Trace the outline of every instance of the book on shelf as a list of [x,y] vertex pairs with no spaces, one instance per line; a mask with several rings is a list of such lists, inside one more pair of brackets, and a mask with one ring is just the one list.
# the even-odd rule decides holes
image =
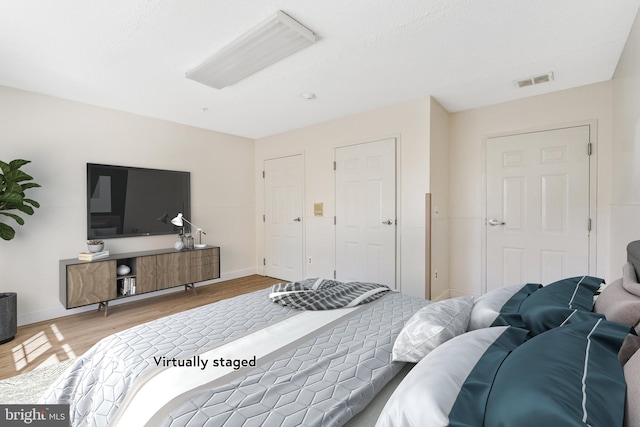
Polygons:
[[128,296],[136,294],[136,290],[135,277],[125,277],[119,280],[119,288],[118,290],[119,296]]
[[78,258],[80,260],[93,260],[101,258],[108,257],[109,256],[109,252],[110,251],[106,250],[105,251],[95,252],[83,252],[79,253]]

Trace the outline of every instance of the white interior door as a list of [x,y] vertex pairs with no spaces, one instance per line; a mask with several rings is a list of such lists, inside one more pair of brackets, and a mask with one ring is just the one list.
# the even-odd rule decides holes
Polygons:
[[386,284],[394,289],[396,273],[396,142],[394,138],[379,141],[337,148],[335,152],[336,166],[336,279],[342,281],[365,281]]
[[486,265],[487,291],[512,284],[529,282],[546,284],[565,277],[589,274],[590,193],[589,125],[546,131],[492,138],[487,141]]
[[303,159],[301,155],[297,155],[264,161],[265,205],[264,215],[265,229],[265,246],[264,275],[289,281],[303,280],[303,196]]

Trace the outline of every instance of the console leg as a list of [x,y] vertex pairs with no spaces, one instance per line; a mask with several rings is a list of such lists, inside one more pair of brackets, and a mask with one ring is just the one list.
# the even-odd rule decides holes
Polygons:
[[104,317],[107,317],[108,313],[108,301],[103,301],[105,302],[100,302],[98,308],[98,312],[100,312],[104,307]]
[[185,292],[187,292],[190,287],[193,291],[194,295],[197,295],[196,290],[195,284],[191,283],[192,284],[185,284]]

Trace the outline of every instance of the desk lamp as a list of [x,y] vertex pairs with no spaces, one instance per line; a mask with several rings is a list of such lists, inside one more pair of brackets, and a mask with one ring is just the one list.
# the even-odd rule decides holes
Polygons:
[[171,220],[172,224],[179,227],[183,227],[185,222],[191,226],[196,228],[198,235],[198,243],[193,246],[196,248],[203,248],[207,245],[202,243],[202,234],[207,234],[203,230],[192,223],[185,218],[184,218],[182,213],[178,213],[176,217]]

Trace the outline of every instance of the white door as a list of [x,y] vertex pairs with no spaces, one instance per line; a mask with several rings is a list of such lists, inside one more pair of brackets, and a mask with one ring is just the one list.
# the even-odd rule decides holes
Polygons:
[[265,206],[264,214],[265,230],[265,246],[264,275],[289,281],[303,280],[303,196],[303,160],[301,154],[277,159],[268,160],[264,162]]
[[396,143],[394,138],[379,141],[337,148],[335,152],[336,166],[336,279],[342,281],[362,281],[380,283],[395,288],[396,266]]
[[589,274],[590,188],[590,168],[589,125],[501,137],[491,138],[487,141],[486,267],[487,291],[512,284],[529,282],[547,284],[560,278]]

